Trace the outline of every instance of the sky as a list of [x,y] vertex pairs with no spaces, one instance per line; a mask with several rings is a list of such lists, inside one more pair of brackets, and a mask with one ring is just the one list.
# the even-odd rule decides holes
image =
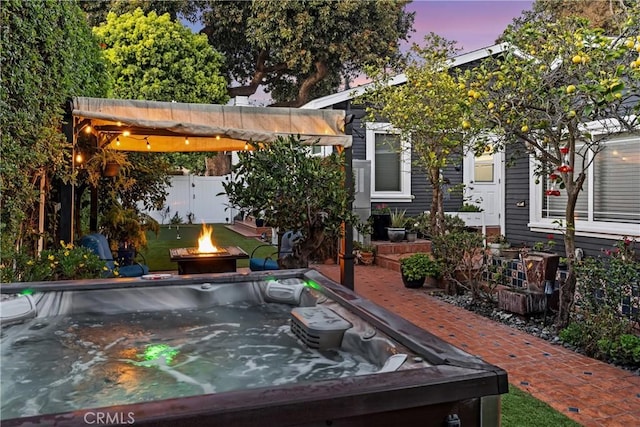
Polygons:
[[[499,37],[509,24],[524,11],[532,8],[533,0],[415,0],[406,6],[406,11],[415,12],[414,28],[415,32],[411,32],[409,43],[421,44],[425,35],[431,31],[448,40],[457,42],[460,53],[464,53],[495,44],[495,40]],[[260,90],[250,97],[252,103],[263,105],[269,103],[269,97]],[[356,80],[355,85],[363,83]]]
[[410,41],[420,44],[427,33],[433,32],[448,40],[457,42],[462,53],[471,51],[494,44],[495,41],[514,18],[520,16],[523,10],[528,10],[532,8],[533,1],[516,0],[415,0],[406,7],[407,11],[416,12],[414,26],[416,32],[412,33]]

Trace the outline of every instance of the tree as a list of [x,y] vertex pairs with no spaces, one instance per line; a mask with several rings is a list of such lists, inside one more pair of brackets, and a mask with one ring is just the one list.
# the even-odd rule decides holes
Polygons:
[[298,107],[314,97],[325,95],[336,89],[339,83],[344,79],[348,81],[362,71],[364,65],[373,63],[380,58],[393,58],[398,56],[398,40],[406,39],[413,22],[413,15],[404,11],[407,1],[380,0],[363,2],[344,0],[329,1],[319,0],[284,0],[280,1],[257,0],[250,2],[222,1],[209,1],[201,16],[206,27],[201,31],[209,37],[209,42],[225,55],[228,79],[239,82],[241,86],[229,88],[230,96],[247,96],[255,93],[260,86],[264,85],[267,92],[271,92],[278,105]]
[[575,286],[574,262],[575,244],[575,213],[576,203],[587,177],[586,170],[605,146],[604,142],[620,132],[638,132],[640,81],[640,40],[637,36],[639,27],[639,8],[635,6],[617,37],[606,37],[604,31],[590,27],[589,22],[583,19],[570,17],[555,20],[545,11],[535,13],[505,31],[503,39],[512,46],[501,58],[487,61],[469,74],[469,85],[480,94],[474,105],[476,114],[485,118],[502,143],[522,144],[528,153],[536,159],[537,165],[534,172],[537,178],[547,182],[546,197],[559,196],[563,190],[567,198],[563,224],[565,248],[569,272],[566,282],[560,287],[560,309],[557,320],[558,326],[563,327],[567,325],[574,300]]
[[552,0],[537,0],[533,6],[533,12],[545,12],[550,13],[554,20],[570,16],[579,16],[588,19],[591,25],[596,28],[602,28],[609,32],[618,31],[625,20],[626,11],[631,8],[636,0],[582,0],[578,1]]
[[432,233],[437,236],[444,233],[444,215],[441,171],[452,159],[453,155],[462,155],[464,142],[471,138],[473,119],[469,114],[468,99],[474,99],[476,91],[467,91],[464,84],[459,83],[449,70],[448,61],[455,53],[454,43],[446,40],[432,33],[424,38],[425,47],[414,45],[405,61],[400,66],[406,75],[406,84],[393,86],[388,84],[389,74],[381,67],[371,70],[370,74],[374,80],[372,88],[362,98],[369,106],[367,120],[374,121],[381,116],[400,132],[401,140],[405,142],[403,149],[412,149],[412,162],[425,170],[432,190],[431,213],[430,219]]
[[[40,235],[38,221],[40,217],[38,202],[41,196],[45,196],[47,206],[53,210],[52,183],[57,180],[69,181],[73,179],[70,156],[71,150],[60,130],[66,100],[73,95],[104,96],[108,90],[105,64],[98,44],[87,25],[83,13],[74,2],[42,1],[36,2],[12,0],[4,2],[0,11],[3,28],[0,49],[1,62],[3,70],[0,91],[2,142],[0,149],[2,164],[0,176],[0,232],[3,264],[10,256],[10,250],[21,247],[34,251],[36,246],[30,246]],[[45,237],[51,239],[53,235],[52,224],[47,223]]]
[[152,11],[147,15],[139,8],[132,12],[118,15],[110,11],[106,22],[94,28],[94,32],[102,44],[104,54],[108,62],[108,70],[114,82],[111,95],[118,98],[201,103],[225,103],[228,99],[226,92],[226,79],[220,74],[223,61],[223,57],[208,44],[205,36],[193,34],[190,30],[179,23],[172,21],[169,14],[159,15]]
[[350,209],[352,197],[345,186],[344,156],[335,153],[323,158],[309,155],[309,146],[303,146],[299,137],[280,138],[270,144],[250,144],[254,151],[239,152],[239,163],[233,167],[235,180],[223,184],[231,205],[265,219],[265,223],[284,232],[289,230],[302,232],[302,237],[294,249],[292,259],[288,260],[287,267],[307,267],[310,258],[321,246],[327,237],[339,235],[342,223],[359,224],[357,217]]
[[[209,45],[205,36],[194,34],[180,23],[172,21],[170,13],[159,16],[152,10],[147,15],[138,7],[133,11],[117,15],[113,12],[108,13],[106,22],[94,28],[94,32],[102,44],[113,83],[112,96],[120,98],[201,103],[224,103],[228,100],[226,79],[220,74],[224,58]],[[115,179],[99,178],[104,185],[97,186],[100,192],[100,200],[110,200],[112,205],[120,203],[127,209],[138,210],[138,202],[142,202],[146,209],[160,209],[164,203],[169,172],[177,165],[192,165],[201,164],[204,170],[206,154],[191,153],[187,154],[175,153],[164,154],[146,153],[129,153],[128,158],[132,165],[128,174],[121,174]],[[160,7],[166,6],[163,2],[141,2],[134,3]],[[109,3],[117,10],[128,6],[117,1]],[[105,214],[111,208],[104,203],[101,210]],[[166,8],[178,7],[167,3]]]

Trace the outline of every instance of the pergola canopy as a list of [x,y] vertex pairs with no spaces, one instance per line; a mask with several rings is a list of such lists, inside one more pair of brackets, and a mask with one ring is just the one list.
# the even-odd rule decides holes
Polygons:
[[341,110],[311,110],[307,109],[219,105],[78,97],[74,97],[72,108],[75,131],[91,126],[91,131],[96,133],[100,145],[123,151],[184,152],[230,151],[245,150],[247,142],[271,142],[279,136],[300,135],[305,143],[332,146],[351,147],[352,137],[345,134],[345,112]]

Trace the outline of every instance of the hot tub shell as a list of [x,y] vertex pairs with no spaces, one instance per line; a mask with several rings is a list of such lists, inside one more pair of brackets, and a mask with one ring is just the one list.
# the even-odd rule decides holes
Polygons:
[[[393,313],[369,301],[313,270],[290,270],[244,274],[209,274],[177,276],[151,282],[139,278],[90,280],[67,282],[39,282],[4,284],[0,289],[2,293],[18,293],[28,289],[36,293],[52,291],[79,291],[86,292],[145,287],[181,287],[200,284],[240,284],[251,281],[299,278],[312,283],[314,289],[428,362],[429,366],[344,378],[211,394],[98,408],[84,408],[76,411],[3,420],[2,426],[53,425],[59,426],[86,425],[88,421],[96,422],[96,413],[114,425],[134,422],[138,425],[178,427],[200,425],[241,426],[345,426],[349,425],[387,426],[410,422],[420,425],[456,425],[458,419],[461,426],[498,426],[500,422],[500,394],[509,392],[506,372],[454,347]],[[10,321],[15,322],[15,312]]]

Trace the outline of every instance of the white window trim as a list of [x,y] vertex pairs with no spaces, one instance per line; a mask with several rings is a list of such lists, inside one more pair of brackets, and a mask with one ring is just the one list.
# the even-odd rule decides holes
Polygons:
[[[576,220],[576,236],[580,236],[611,239],[620,239],[624,237],[640,237],[640,224],[614,222],[594,221],[592,209],[588,209],[587,220]],[[530,179],[529,183],[530,199],[530,204],[529,214],[530,222],[528,223],[529,231],[559,234],[561,232],[557,223],[558,219],[542,217],[543,199],[543,185],[541,179],[537,184],[535,179]],[[593,173],[588,173],[588,193],[580,196],[588,198],[588,206],[593,207],[593,190],[594,178]],[[538,162],[532,154],[529,158],[529,170],[534,171]],[[595,131],[601,130],[602,126],[585,126]],[[590,168],[595,167],[592,161]]]
[[386,191],[375,191],[375,135],[378,133],[393,133],[400,134],[400,131],[394,128],[388,123],[368,123],[366,126],[366,134],[365,138],[366,146],[366,159],[371,162],[371,203],[390,202],[412,202],[414,197],[411,193],[411,142],[406,140],[401,141],[402,148],[401,157],[401,176],[400,181],[401,191],[396,192]]

